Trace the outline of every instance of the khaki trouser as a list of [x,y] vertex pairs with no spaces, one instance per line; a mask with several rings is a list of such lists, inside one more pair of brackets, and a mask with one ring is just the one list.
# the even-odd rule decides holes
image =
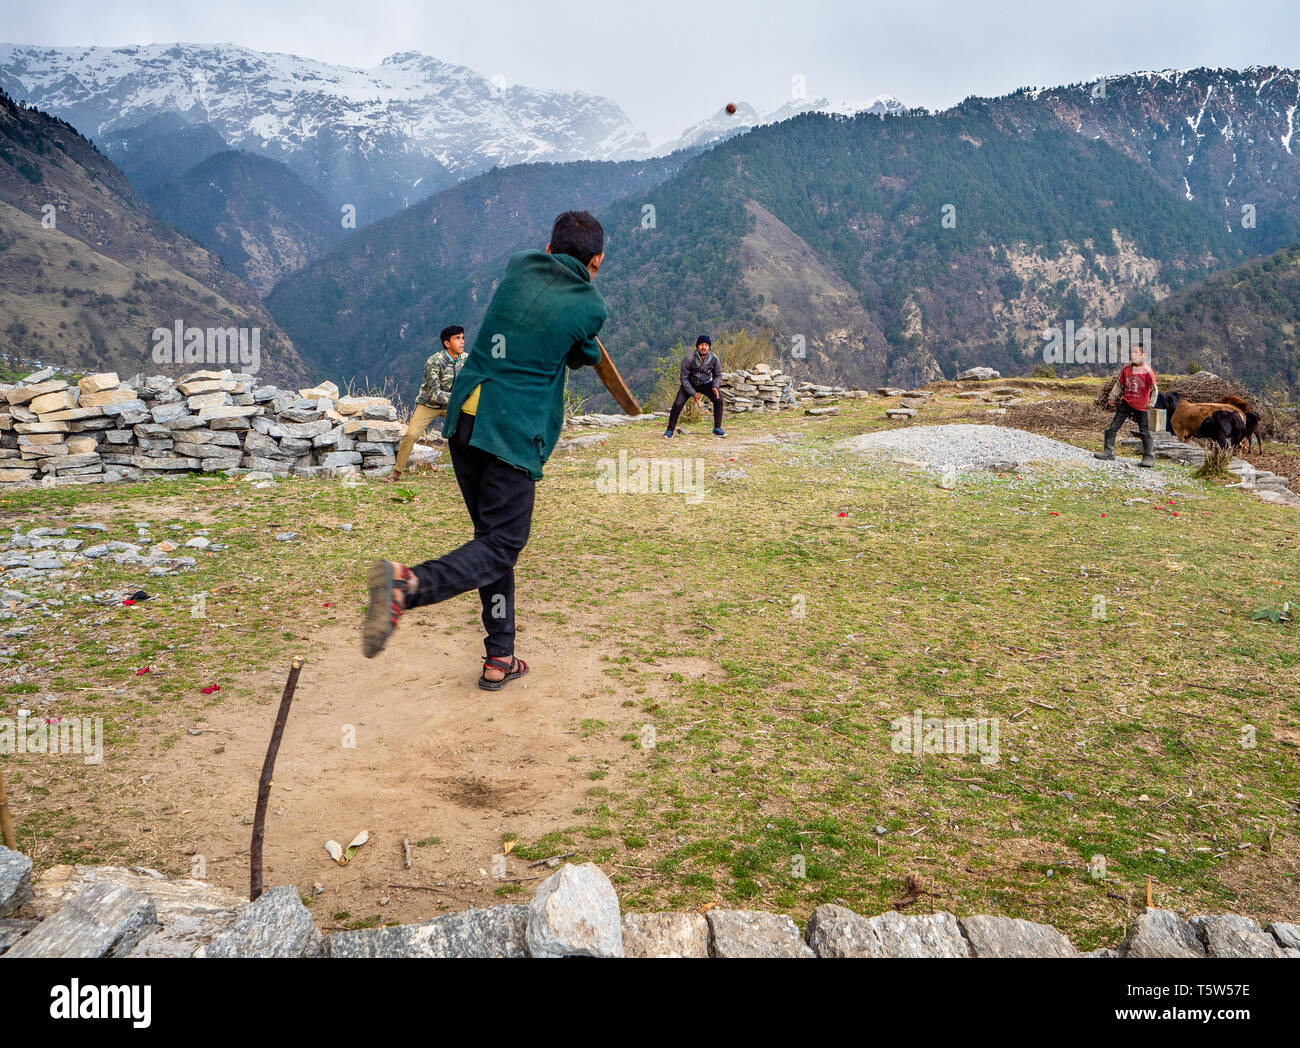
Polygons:
[[400,444],[394,468],[399,472],[404,471],[415,443],[423,434],[436,417],[445,417],[445,408],[435,408],[416,403],[405,434]]

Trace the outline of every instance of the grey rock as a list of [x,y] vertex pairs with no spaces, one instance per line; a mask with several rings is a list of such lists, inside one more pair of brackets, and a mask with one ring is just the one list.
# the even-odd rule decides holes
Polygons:
[[616,892],[606,875],[593,862],[577,866],[568,863],[541,883],[529,905],[526,935],[529,953],[533,957],[583,956],[620,957],[624,955],[619,904]]
[[1193,916],[1189,922],[1204,944],[1208,955],[1212,957],[1283,957],[1283,952],[1272,936],[1264,932],[1254,921],[1239,915]]
[[295,887],[290,885],[278,887],[266,892],[243,911],[230,927],[219,933],[199,952],[202,957],[259,957],[272,958],[313,956],[320,953],[321,937]]
[[817,956],[800,936],[797,926],[789,916],[758,911],[743,911],[711,909],[705,915],[710,931],[710,954],[722,958],[811,958]]
[[1285,923],[1273,922],[1266,926],[1266,931],[1270,934],[1283,949],[1300,949],[1300,925]]
[[38,922],[34,920],[25,920],[13,918],[0,918],[0,955],[2,955],[14,945],[26,934],[36,927]]
[[415,924],[333,933],[324,939],[324,955],[328,957],[363,958],[435,957],[440,958],[519,958],[528,956],[526,941],[528,910],[527,905],[507,905],[459,912]]
[[160,403],[151,409],[151,416],[155,424],[160,424],[178,420],[190,415],[188,408],[182,403]]
[[691,912],[660,912],[641,914],[624,914],[622,922],[622,932],[624,955],[631,958],[709,957],[709,927],[704,915]]
[[1019,919],[983,915],[961,918],[958,922],[968,941],[975,957],[1071,957],[1077,955],[1076,948],[1054,927]]
[[168,920],[159,915],[162,926],[146,936],[124,956],[133,958],[150,957],[194,957],[217,936],[231,927],[238,918],[239,908],[216,908],[197,905],[189,912],[174,914]]
[[806,929],[806,941],[818,957],[828,958],[878,957],[882,955],[879,936],[867,919],[842,906],[831,904],[823,904],[815,909],[809,918]]
[[970,957],[970,949],[955,916],[944,912],[922,915],[902,915],[892,911],[870,918],[864,918],[843,907],[826,904],[815,910],[808,923],[808,942],[820,957]]
[[33,896],[31,885],[32,860],[28,856],[0,845],[0,917],[6,917],[30,900]]
[[1130,928],[1119,950],[1122,956],[1144,958],[1205,957],[1205,949],[1193,927],[1172,911],[1152,908],[1142,913]]
[[1001,378],[1000,372],[988,367],[975,367],[966,370],[955,376],[958,381],[971,379],[978,380],[989,380]]
[[107,416],[126,416],[138,413],[144,413],[146,417],[152,417],[152,413],[145,402],[137,398],[127,401],[103,405],[100,410]]
[[7,951],[6,958],[40,957],[94,958],[123,955],[135,946],[157,924],[155,904],[148,897],[123,886],[110,884],[95,884],[85,888]]

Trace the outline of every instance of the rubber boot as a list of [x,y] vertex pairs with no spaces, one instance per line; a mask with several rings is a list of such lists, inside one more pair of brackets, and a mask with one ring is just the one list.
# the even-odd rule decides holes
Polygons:
[[1104,435],[1104,451],[1093,454],[1096,459],[1107,460],[1115,460],[1115,455],[1114,448],[1116,433],[1108,430]]
[[1154,436],[1149,432],[1142,435],[1143,456],[1139,464],[1140,467],[1150,468],[1154,466],[1155,462],[1153,453],[1154,445]]

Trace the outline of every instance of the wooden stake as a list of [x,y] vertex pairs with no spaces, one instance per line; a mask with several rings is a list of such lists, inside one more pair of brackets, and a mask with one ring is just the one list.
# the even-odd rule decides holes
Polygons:
[[1153,908],[1152,889],[1152,876],[1148,874],[1146,888],[1146,902],[1147,908]]
[[263,892],[262,863],[266,816],[275,761],[285,728],[290,707],[304,659],[295,657],[283,692],[260,777],[250,850],[250,901],[255,901]]
[[19,850],[10,816],[9,808],[2,775],[0,773],[0,837],[5,847],[15,851]]

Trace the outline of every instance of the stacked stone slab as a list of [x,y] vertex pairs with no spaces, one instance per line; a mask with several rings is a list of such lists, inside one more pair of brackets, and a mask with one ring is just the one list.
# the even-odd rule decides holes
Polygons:
[[10,385],[0,384],[0,484],[35,483],[51,486],[120,480],[133,481],[198,472],[250,472],[309,477],[355,472],[376,475],[391,470],[404,428],[387,398],[343,396],[333,382],[293,392],[258,384],[255,376],[228,371],[197,371],[178,380],[157,376],[123,381],[114,373],[87,375],[74,384],[55,377],[50,368]]
[[867,395],[863,390],[805,382],[796,383],[792,377],[766,364],[759,364],[752,368],[723,373],[719,390],[727,409],[736,413],[788,409],[805,402],[831,398],[853,398]]

